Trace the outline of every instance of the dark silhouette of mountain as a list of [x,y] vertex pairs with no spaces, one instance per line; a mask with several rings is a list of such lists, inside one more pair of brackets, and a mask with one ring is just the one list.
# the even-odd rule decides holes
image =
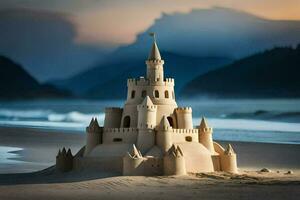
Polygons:
[[31,76],[18,64],[14,63],[13,61],[6,57],[0,55],[0,99],[16,99],[39,98],[58,98],[70,96],[67,92],[59,90],[52,86],[48,84],[42,85],[40,84]]
[[25,70],[35,77],[38,81],[45,82],[46,80],[70,77],[84,70],[87,70],[89,66],[99,62],[107,52],[106,47],[99,45],[94,45],[75,42],[78,36],[77,27],[70,15],[54,11],[36,10],[25,8],[0,8],[0,54],[8,57],[21,64]]
[[275,48],[237,61],[225,67],[207,73],[198,77],[186,85],[182,90],[182,94],[185,97],[213,96],[211,97],[246,98],[251,97],[266,98],[285,98],[300,97],[300,80],[299,76],[300,72],[300,44],[297,48],[287,47]]
[[[126,97],[126,88],[128,77],[137,78],[141,76],[146,76],[146,70],[145,57],[140,59],[132,60],[125,62],[108,63],[97,68],[92,69],[69,80],[67,89],[73,89],[77,95],[92,98],[115,98],[117,99]],[[166,64],[164,65],[165,77],[171,77],[176,79],[176,89],[179,89],[189,81],[198,75],[232,62],[232,60],[225,58],[211,57],[201,58],[185,56],[167,52],[162,52],[162,56]],[[64,84],[57,82],[56,80],[56,84]]]

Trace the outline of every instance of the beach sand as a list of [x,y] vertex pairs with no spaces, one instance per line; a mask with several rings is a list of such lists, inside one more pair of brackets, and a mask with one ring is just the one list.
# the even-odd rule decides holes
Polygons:
[[[17,164],[9,165],[0,167],[0,173],[6,173],[10,172],[13,174],[0,174],[0,199],[6,200],[15,199],[70,199],[74,200],[81,199],[182,199],[186,198],[191,199],[298,199],[300,194],[300,145],[230,142],[238,155],[238,164],[240,171],[239,175],[220,173],[191,174],[186,176],[174,177],[167,177],[163,176],[153,177],[125,177],[114,174],[108,174],[104,172],[87,172],[83,171],[79,172],[59,173],[55,172],[51,167],[45,170],[39,171],[54,164],[56,155],[59,148],[64,147],[71,147],[74,154],[85,142],[85,133],[80,133],[72,134],[65,131],[56,131],[22,128],[0,127],[0,146],[20,147],[24,149],[15,153],[20,155],[19,160],[26,161]],[[271,173],[262,173],[257,171],[265,167],[271,169]],[[287,170],[292,170],[294,174],[286,174]],[[32,173],[14,173],[17,172],[29,172],[36,171]],[[227,142],[220,141],[224,146]]]

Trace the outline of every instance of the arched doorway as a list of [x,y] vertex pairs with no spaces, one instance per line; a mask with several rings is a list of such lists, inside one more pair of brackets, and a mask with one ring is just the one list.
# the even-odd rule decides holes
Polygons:
[[130,126],[130,116],[125,116],[123,120],[123,127],[125,128],[129,128]]
[[174,125],[173,120],[173,118],[169,116],[168,118],[167,116],[167,119],[171,127],[175,126]]

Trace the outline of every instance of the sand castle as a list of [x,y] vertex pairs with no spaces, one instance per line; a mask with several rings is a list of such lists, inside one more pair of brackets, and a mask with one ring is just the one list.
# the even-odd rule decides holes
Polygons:
[[148,59],[146,60],[147,70],[146,77],[141,77],[137,79],[128,79],[127,84],[128,90],[127,99],[123,108],[105,108],[105,115],[104,126],[100,127],[96,119],[92,119],[89,126],[86,129],[87,134],[86,145],[73,157],[71,151],[66,152],[66,150],[60,151],[57,157],[57,167],[60,171],[77,170],[102,170],[115,172],[125,175],[180,175],[191,173],[222,171],[237,173],[237,168],[236,155],[230,144],[226,150],[219,144],[213,141],[212,136],[213,130],[208,124],[204,117],[201,119],[200,125],[194,128],[192,118],[192,107],[178,107],[175,98],[174,87],[175,83],[173,78],[164,78],[164,61],[161,57],[155,38]]

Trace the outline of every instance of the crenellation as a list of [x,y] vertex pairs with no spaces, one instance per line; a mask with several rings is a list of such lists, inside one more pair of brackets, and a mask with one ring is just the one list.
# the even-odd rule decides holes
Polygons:
[[183,112],[187,113],[192,112],[192,108],[190,107],[179,107],[174,110],[177,112]]

